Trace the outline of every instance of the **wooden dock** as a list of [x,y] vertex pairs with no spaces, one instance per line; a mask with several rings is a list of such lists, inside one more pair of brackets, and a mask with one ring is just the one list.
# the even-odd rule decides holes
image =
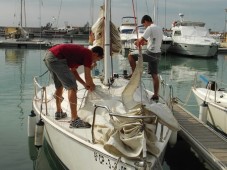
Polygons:
[[24,48],[39,49],[45,49],[50,48],[52,44],[50,42],[40,41],[19,41],[12,39],[13,40],[10,39],[6,40],[1,40],[0,43],[0,48]]
[[190,144],[193,149],[212,169],[219,170],[226,170],[227,168],[227,140],[211,128],[205,124],[201,122],[198,118],[185,109],[180,105],[177,103],[173,103],[173,109],[174,115],[178,121],[181,127],[181,129],[178,133],[184,140]]
[[[25,41],[18,41],[14,39],[9,39],[5,40],[0,40],[0,48],[16,48],[33,49],[47,49],[51,47],[60,43],[60,44],[63,43],[73,43],[73,41],[71,42],[64,42],[54,43],[46,41],[33,40]],[[89,43],[77,43],[75,44],[87,47],[89,46]]]
[[218,48],[218,53],[227,53],[227,47],[224,48],[223,46],[222,48]]

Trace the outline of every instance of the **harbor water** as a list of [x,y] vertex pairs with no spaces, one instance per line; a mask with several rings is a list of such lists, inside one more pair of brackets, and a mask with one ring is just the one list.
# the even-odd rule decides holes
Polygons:
[[[33,76],[42,74],[47,70],[42,60],[45,50],[21,49],[0,49],[0,77],[1,81],[0,96],[1,119],[0,120],[0,170],[50,170],[67,169],[58,159],[45,140],[43,147],[38,150],[33,146],[34,138],[27,138],[27,118],[32,109],[32,100],[34,93],[33,80]],[[188,110],[192,112],[198,117],[198,110],[199,108],[191,91],[194,80],[195,74],[200,74],[205,76],[210,80],[222,80],[226,85],[227,77],[227,54],[220,54],[215,58],[211,59],[195,58],[191,58],[169,54],[163,54],[160,63],[160,74],[163,80],[170,84],[173,90],[173,96],[183,103]],[[195,154],[187,143],[180,138],[174,148],[169,147],[167,148],[163,167],[164,170],[189,170],[193,169],[198,170],[205,170],[210,168],[196,156]],[[145,76],[144,79],[145,84],[152,90],[152,85],[151,78]],[[125,65],[121,68],[129,70],[128,66]]]

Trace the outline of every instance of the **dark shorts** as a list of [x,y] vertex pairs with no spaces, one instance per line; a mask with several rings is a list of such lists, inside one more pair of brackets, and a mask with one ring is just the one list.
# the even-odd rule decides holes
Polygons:
[[56,88],[59,88],[63,86],[65,89],[70,90],[68,89],[73,89],[77,90],[77,86],[75,77],[73,74],[70,70],[65,59],[59,59],[54,56],[49,50],[45,55],[44,60],[45,63],[48,69],[51,73]]
[[[143,58],[143,62],[148,62],[148,74],[158,74],[158,67],[159,61],[161,54],[162,53],[153,53],[147,50],[143,50],[142,52]],[[136,51],[134,51],[130,53],[136,62],[138,60],[139,52],[137,49]]]

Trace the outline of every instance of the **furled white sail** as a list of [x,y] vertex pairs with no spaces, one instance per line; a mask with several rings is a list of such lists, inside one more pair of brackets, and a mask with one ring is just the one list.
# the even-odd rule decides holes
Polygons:
[[[94,35],[95,41],[94,39],[93,46],[99,46],[103,47],[104,45],[104,19],[105,21],[104,14],[104,8],[102,5],[100,8],[100,12],[99,17],[95,23],[92,27],[92,32]],[[118,30],[116,26],[111,22],[110,25],[110,29],[111,51],[114,53],[118,53],[120,52],[122,48],[120,39],[120,35]]]

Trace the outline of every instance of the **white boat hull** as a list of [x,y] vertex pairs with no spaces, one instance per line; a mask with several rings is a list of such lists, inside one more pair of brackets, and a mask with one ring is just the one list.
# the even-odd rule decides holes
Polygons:
[[202,57],[213,57],[217,56],[218,50],[218,43],[215,39],[211,37],[209,32],[205,26],[205,24],[206,23],[202,22],[184,21],[183,17],[185,16],[181,13],[179,14],[180,18],[180,21],[175,21],[172,25],[172,35],[173,43],[169,50],[171,52],[183,55],[193,56]]
[[[97,144],[92,144],[91,141],[85,141],[79,137],[71,136],[59,131],[59,129],[53,126],[44,119],[45,127],[45,137],[48,143],[51,147],[55,153],[65,166],[69,169],[75,170],[79,169],[84,170],[95,170],[100,169],[98,170],[114,169],[116,164],[117,164],[117,169],[121,169],[134,170],[138,167],[133,164],[140,161],[139,160],[135,161],[136,160],[128,160],[122,157],[121,160],[118,164],[118,158],[111,155],[105,151],[101,145]],[[166,147],[160,155],[158,160],[152,159],[148,166],[149,170],[157,169],[161,169],[160,166],[163,161],[164,156]],[[169,139],[169,134],[168,137]]]
[[[117,158],[110,156],[109,155],[103,148],[98,145],[95,145],[91,144],[91,141],[87,141],[75,136],[70,136],[73,135],[69,133],[69,134],[59,131],[59,127],[52,126],[49,122],[44,119],[45,127],[45,139],[46,137],[48,143],[52,148],[55,153],[62,162],[66,165],[68,169],[76,170],[79,169],[84,170],[88,169],[92,170],[103,169],[112,169],[115,165],[117,161]],[[128,165],[121,162],[118,164],[118,168],[122,167],[128,169],[133,169],[133,166]]]
[[208,57],[212,57],[217,55],[218,47],[217,45],[207,45],[191,44],[181,43],[175,42],[170,46],[169,51],[170,52],[185,55],[191,56]]
[[225,95],[223,91],[219,91],[215,92],[217,93],[216,101],[218,102],[213,102],[215,101],[214,96],[214,91],[208,90],[205,88],[194,88],[193,86],[192,90],[196,98],[198,105],[200,105],[205,101],[208,105],[207,122],[219,131],[225,133],[223,134],[227,134],[227,97],[225,92]]

